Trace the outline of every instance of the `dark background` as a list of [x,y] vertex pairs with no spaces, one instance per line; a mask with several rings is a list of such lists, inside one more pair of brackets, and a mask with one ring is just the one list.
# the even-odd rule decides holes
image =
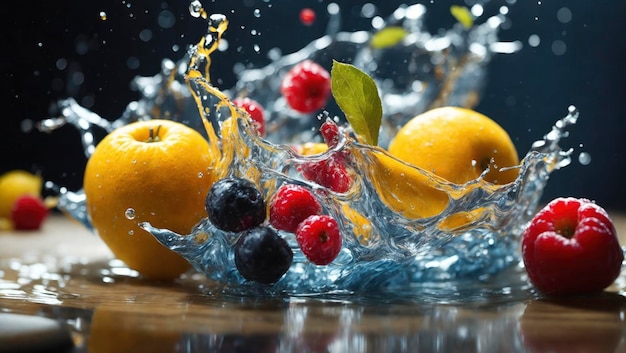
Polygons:
[[[6,6],[0,9],[0,25],[4,28],[3,53],[0,58],[4,137],[0,141],[0,172],[18,168],[40,173],[47,179],[75,190],[80,188],[85,162],[78,133],[69,125],[49,135],[28,129],[29,124],[47,117],[58,99],[70,97],[104,117],[113,120],[121,114],[128,102],[138,97],[129,85],[136,75],[151,76],[158,72],[163,58],[180,59],[189,44],[194,44],[205,31],[205,23],[189,16],[187,1],[60,1],[13,2],[11,11]],[[565,115],[569,105],[578,106],[582,116],[562,146],[574,148],[572,165],[554,173],[544,195],[546,201],[558,196],[588,197],[608,209],[626,210],[625,196],[626,162],[624,113],[626,45],[626,1],[553,0],[545,1],[487,1],[485,12],[493,15],[503,4],[509,7],[510,26],[500,32],[500,40],[518,40],[525,46],[519,53],[495,56],[491,63],[487,84],[481,101],[476,109],[498,121],[511,135],[521,155],[525,154],[532,142],[543,137],[557,119]],[[234,84],[233,64],[237,62],[259,66],[268,63],[267,50],[277,46],[285,53],[293,52],[324,33],[327,19],[326,11],[327,1],[249,0],[215,0],[202,2],[209,12],[226,14],[231,23],[225,37],[229,43],[229,51],[215,54],[212,72],[213,83],[228,89]],[[450,27],[455,21],[449,13],[450,4],[466,4],[461,2],[432,0],[423,2],[428,8],[427,26],[431,32]],[[369,29],[370,20],[360,16],[361,6],[368,1],[336,1],[342,8],[343,30]],[[303,26],[298,19],[299,9],[309,6],[317,11],[318,17],[313,26]],[[402,1],[377,2],[377,14],[386,18]],[[571,21],[564,23],[557,18],[558,10],[566,6],[572,14]],[[553,52],[552,44],[556,39],[566,44],[566,52],[559,56]],[[584,167],[576,160],[580,152],[589,152],[593,161]],[[536,47],[529,46],[528,39],[533,33],[539,36],[540,44]],[[257,54],[252,47],[256,42],[262,51]],[[255,8],[260,10],[261,17],[254,16]],[[259,31],[260,35],[252,36],[251,30]],[[101,11],[106,12],[106,20],[101,18]]]

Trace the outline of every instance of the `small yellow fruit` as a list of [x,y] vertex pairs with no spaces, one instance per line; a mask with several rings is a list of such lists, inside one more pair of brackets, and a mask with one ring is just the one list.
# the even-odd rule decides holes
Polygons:
[[20,170],[13,170],[3,174],[0,178],[0,218],[10,218],[12,208],[16,200],[21,196],[26,194],[36,196],[40,196],[43,182],[41,177],[26,171]]
[[409,163],[431,172],[453,183],[462,184],[477,178],[489,167],[489,172],[484,176],[484,180],[494,184],[502,185],[514,181],[518,174],[518,169],[514,168],[500,171],[501,168],[513,167],[519,165],[519,159],[516,149],[507,132],[498,124],[484,115],[470,109],[455,107],[443,107],[428,111],[415,117],[400,129],[390,144],[388,150],[390,154],[405,162]]
[[[206,195],[216,178],[212,163],[209,144],[200,133],[182,124],[167,120],[148,120],[130,124],[113,131],[101,141],[88,161],[84,176],[84,187],[88,210],[93,226],[115,256],[147,278],[156,279],[168,279],[175,278],[190,267],[189,263],[177,254],[158,243],[152,236],[138,227],[138,223],[146,221],[157,227],[169,229],[180,234],[188,234],[196,223],[206,216],[204,205]],[[135,215],[126,214],[130,208]]]

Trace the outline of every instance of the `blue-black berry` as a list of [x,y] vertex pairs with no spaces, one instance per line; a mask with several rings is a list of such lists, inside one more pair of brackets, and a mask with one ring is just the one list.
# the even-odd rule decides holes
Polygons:
[[276,282],[288,271],[293,259],[293,252],[286,241],[278,235],[276,231],[269,227],[262,226],[249,229],[241,233],[240,237],[235,246],[234,252],[236,267],[243,277],[248,280],[266,284],[271,284]]
[[259,225],[264,222],[266,215],[266,205],[263,196],[254,183],[246,179],[240,178],[224,178],[214,183],[207,195],[205,205],[209,220],[217,227],[222,230],[232,232],[239,232]]

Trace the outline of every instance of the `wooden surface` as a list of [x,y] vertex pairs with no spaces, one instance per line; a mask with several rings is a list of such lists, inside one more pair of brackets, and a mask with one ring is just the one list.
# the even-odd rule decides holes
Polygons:
[[[360,301],[307,298],[266,299],[231,297],[212,292],[215,284],[196,275],[187,275],[173,283],[143,281],[114,259],[99,238],[67,218],[55,216],[47,220],[40,232],[3,232],[0,237],[0,311],[50,317],[67,324],[71,328],[77,352],[390,352],[626,352],[626,299],[624,295],[626,276],[624,272],[614,286],[601,295],[553,300],[534,295],[491,303],[431,304],[410,302]],[[612,215],[623,244],[626,233],[626,216]]]

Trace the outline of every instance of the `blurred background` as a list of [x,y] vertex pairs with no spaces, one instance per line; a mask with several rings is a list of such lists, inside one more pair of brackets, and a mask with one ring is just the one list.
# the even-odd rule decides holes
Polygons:
[[[109,120],[119,117],[128,103],[139,96],[129,85],[135,76],[151,76],[158,73],[163,58],[181,59],[188,45],[196,43],[205,32],[205,23],[189,16],[189,1],[60,1],[13,2],[13,9],[0,8],[0,22],[5,30],[1,59],[4,138],[0,139],[0,173],[14,169],[26,169],[73,190],[80,189],[86,161],[77,131],[70,125],[48,135],[31,128],[33,124],[50,115],[57,100],[70,97]],[[574,149],[572,164],[553,174],[544,196],[546,201],[558,196],[587,197],[608,209],[625,211],[626,145],[624,118],[626,42],[621,36],[626,32],[626,0],[553,0],[547,1],[483,0],[485,14],[495,14],[505,5],[508,9],[508,21],[498,35],[502,41],[518,41],[524,46],[518,53],[496,55],[490,63],[486,85],[480,103],[474,108],[498,121],[512,136],[520,155],[524,155],[534,141],[542,138],[556,120],[566,115],[568,106],[575,105],[582,115],[561,147]],[[276,46],[284,53],[291,53],[324,34],[328,18],[326,10],[329,1],[299,0],[215,0],[202,2],[208,12],[227,14],[231,24],[225,36],[230,48],[213,56],[212,81],[220,87],[231,88],[235,81],[233,66],[236,62],[259,67],[269,63],[267,52]],[[342,14],[342,31],[371,29],[372,16],[386,17],[404,1],[338,1]],[[421,1],[428,9],[426,24],[432,34],[451,27],[455,21],[449,11],[451,4],[471,6],[477,1]],[[318,14],[313,25],[303,25],[298,16],[301,8],[311,8]],[[580,153],[592,159],[578,161]]]

